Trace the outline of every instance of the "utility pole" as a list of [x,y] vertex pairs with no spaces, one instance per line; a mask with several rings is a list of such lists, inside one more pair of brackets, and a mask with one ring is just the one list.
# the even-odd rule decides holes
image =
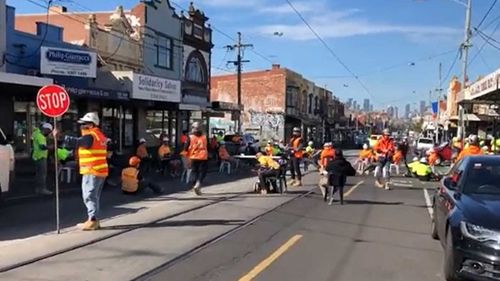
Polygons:
[[442,91],[442,64],[440,61],[439,66],[438,74],[439,80],[439,86],[437,90],[438,95],[437,102],[438,103],[436,120],[435,125],[436,144],[439,144],[439,131],[440,111],[440,102]]
[[[462,47],[462,56],[463,60],[462,71],[463,76],[462,83],[462,91],[465,96],[465,92],[467,80],[468,56],[468,52],[471,45],[470,38],[471,40],[471,26],[472,0],[467,0],[466,12],[465,23],[465,27],[464,42],[461,47]],[[463,141],[465,133],[464,118],[463,119],[464,114],[464,110],[463,106],[459,105],[459,126],[457,136]]]
[[237,67],[237,98],[239,113],[237,127],[238,132],[236,133],[242,134],[241,128],[242,124],[241,119],[242,112],[241,107],[242,109],[241,94],[241,80],[242,68],[242,64],[250,62],[249,60],[242,60],[242,52],[247,48],[252,48],[254,44],[242,44],[241,36],[241,32],[238,32],[238,39],[237,44],[225,46],[229,50],[237,50],[237,56],[236,61],[227,61],[233,64]]

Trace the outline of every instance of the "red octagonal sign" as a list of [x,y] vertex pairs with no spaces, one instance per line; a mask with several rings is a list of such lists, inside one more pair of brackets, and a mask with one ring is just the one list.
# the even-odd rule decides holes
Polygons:
[[64,114],[69,109],[70,103],[69,95],[63,87],[56,85],[46,85],[39,90],[37,96],[36,102],[39,109],[44,115],[51,117],[58,117]]

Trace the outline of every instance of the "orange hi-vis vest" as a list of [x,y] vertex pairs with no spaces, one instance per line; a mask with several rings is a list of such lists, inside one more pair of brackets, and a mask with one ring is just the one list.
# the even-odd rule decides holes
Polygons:
[[303,156],[303,151],[299,150],[300,143],[302,140],[301,136],[296,138],[292,138],[291,142],[291,146],[294,150],[294,152],[293,156],[296,158],[302,158]]
[[195,160],[208,160],[207,140],[205,136],[204,135],[198,136],[197,136],[193,134],[191,135],[190,136],[190,142],[188,150],[190,159]]
[[320,166],[323,168],[325,168],[328,163],[328,161],[333,160],[335,157],[335,150],[332,148],[326,148],[328,149],[323,149],[320,155]]
[[93,139],[92,145],[89,149],[81,147],[78,150],[79,162],[80,170],[80,174],[85,175],[93,175],[99,177],[108,177],[107,150],[107,137],[103,134],[99,128],[93,128],[91,129],[86,129],[82,130],[82,136],[91,135]]
[[271,145],[267,145],[265,148],[266,155],[271,156],[273,156],[273,146]]
[[137,168],[133,167],[129,167],[122,170],[121,178],[122,182],[122,190],[126,192],[133,193],[137,191],[139,186],[138,174],[139,172]]

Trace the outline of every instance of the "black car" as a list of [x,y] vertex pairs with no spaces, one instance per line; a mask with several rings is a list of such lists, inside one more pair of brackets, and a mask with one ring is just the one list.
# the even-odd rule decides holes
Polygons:
[[447,281],[463,279],[470,280],[500,280],[500,156],[468,156],[455,164],[448,175],[442,179],[440,186],[434,195],[433,204],[432,235],[434,239],[439,239],[444,249],[444,274]]

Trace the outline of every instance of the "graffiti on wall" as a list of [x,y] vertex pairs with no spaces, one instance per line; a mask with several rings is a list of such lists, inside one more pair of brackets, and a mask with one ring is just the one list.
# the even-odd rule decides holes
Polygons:
[[277,140],[283,138],[284,124],[284,115],[280,113],[270,113],[251,111],[247,111],[242,115],[243,122],[245,129],[254,131],[257,130],[259,131],[260,138],[267,139],[273,139]]

